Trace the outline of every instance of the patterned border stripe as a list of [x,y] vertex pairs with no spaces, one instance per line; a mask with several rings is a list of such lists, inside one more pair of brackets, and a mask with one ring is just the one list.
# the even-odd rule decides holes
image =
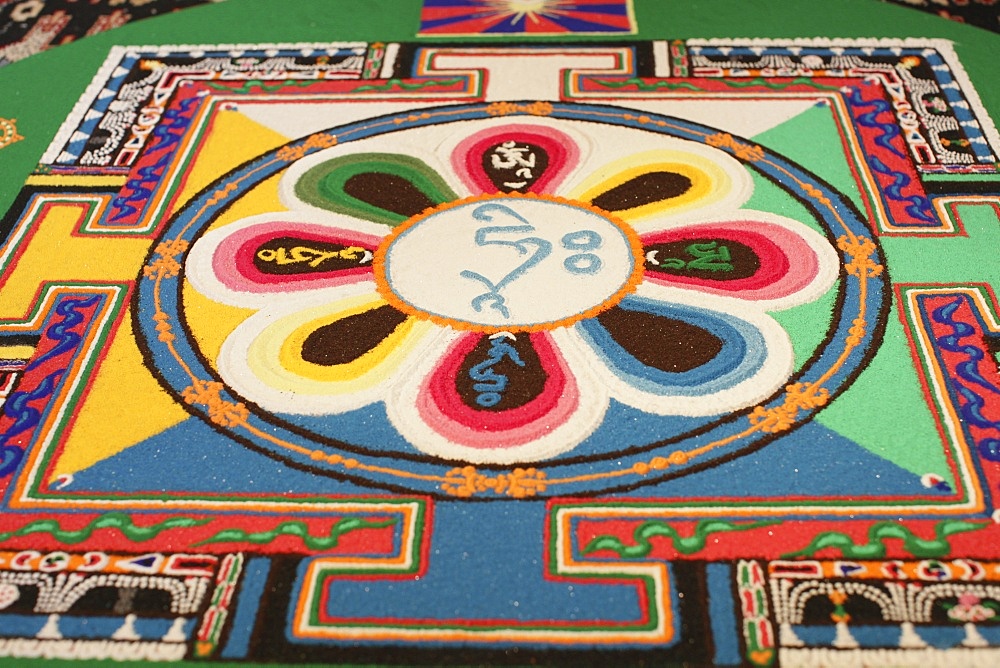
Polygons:
[[[952,438],[960,439],[969,445],[961,451],[971,450],[984,460],[990,462],[1000,462],[1000,418],[993,409],[1000,395],[996,362],[992,354],[1000,334],[995,295],[989,285],[971,286],[904,285],[897,287],[915,362],[921,373],[928,401],[933,403],[948,426]],[[998,473],[994,465],[986,468],[988,477],[995,481]]]
[[[675,77],[718,78],[731,69],[744,78],[754,73],[762,82],[774,77],[878,77],[895,98],[897,114],[922,171],[996,171],[999,136],[949,44],[943,40],[705,40],[671,41],[668,50],[653,48],[657,73],[671,72]],[[124,126],[115,125],[116,114],[106,115],[110,102],[132,109],[144,105],[161,109],[182,74],[209,67],[230,77],[251,81],[265,69],[269,58],[292,57],[303,63],[299,77],[320,71],[335,78],[369,78],[379,68],[382,78],[393,71],[400,44],[377,44],[348,43],[337,45],[234,45],[230,46],[116,47],[42,159],[43,164],[90,164],[112,169],[110,158],[126,139]],[[917,118],[937,138],[932,147],[912,121]],[[201,57],[204,65],[171,65],[172,58]],[[136,158],[131,147],[114,160],[127,166]],[[136,97],[139,85],[154,85],[156,93],[151,97]],[[99,149],[82,152],[92,136],[101,136]],[[962,144],[961,152],[950,152],[943,146],[953,139]],[[146,137],[159,120],[146,114]],[[136,135],[127,140],[140,147],[146,138]],[[935,95],[941,102],[929,107],[924,101]],[[911,67],[895,68],[910,57]],[[787,60],[785,67],[775,65],[775,58]]]
[[[127,555],[95,550],[80,553],[60,551],[44,553],[33,550],[0,553],[0,608],[5,624],[4,638],[0,638],[0,656],[21,658],[110,659],[121,661],[178,661],[190,654],[201,655],[208,647],[194,629],[199,614],[212,629],[209,642],[216,642],[225,624],[225,612],[238,576],[242,555],[169,554],[154,552]],[[18,610],[21,597],[34,598],[34,604],[11,615],[11,609]],[[101,603],[102,594],[114,594],[113,608]],[[213,582],[227,585],[224,596],[218,588],[209,600]],[[26,634],[26,628],[41,629]],[[157,605],[163,600],[168,601],[165,607]]]
[[[986,665],[999,654],[979,631],[992,624],[1000,607],[1000,586],[996,585],[998,564],[969,559],[910,561],[771,561],[767,566],[775,620],[779,627],[779,656],[783,664],[804,665],[854,665],[872,663],[943,666],[955,661],[969,661],[971,665]],[[870,630],[877,628],[884,632],[876,636]]]
[[[186,73],[208,73],[211,77],[231,80],[254,81],[269,77],[269,71],[278,65],[292,77],[311,80],[319,77],[337,79],[358,79],[362,77],[367,47],[365,43],[342,43],[338,44],[305,44],[115,47],[43,156],[42,163],[65,165],[98,166],[106,169],[127,167],[133,163],[163,117],[165,106]],[[140,108],[142,112],[136,125],[130,121]]]
[[[981,171],[996,172],[1000,147],[1000,136],[971,84],[950,43],[944,40],[911,39],[901,40],[769,40],[765,39],[743,40],[688,40],[695,76],[772,76],[782,69],[786,75],[877,76],[884,79],[886,87],[896,99],[896,113],[922,171],[961,171],[964,164],[974,171],[971,162],[982,166]],[[962,152],[950,151],[943,137],[953,131],[961,139]],[[941,110],[922,101],[935,96],[943,106]],[[918,119],[930,136],[930,142],[920,134]]]

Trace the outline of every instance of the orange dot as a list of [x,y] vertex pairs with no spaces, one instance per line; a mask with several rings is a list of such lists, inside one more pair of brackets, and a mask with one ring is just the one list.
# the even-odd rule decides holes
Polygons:
[[679,451],[675,451],[670,455],[669,460],[672,464],[679,465],[683,465],[689,461],[689,457],[686,453]]

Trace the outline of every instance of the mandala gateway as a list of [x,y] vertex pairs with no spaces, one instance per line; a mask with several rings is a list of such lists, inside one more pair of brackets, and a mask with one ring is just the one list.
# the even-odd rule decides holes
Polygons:
[[[632,123],[587,123],[587,107],[567,107],[564,118],[494,119],[476,108],[458,125],[452,117],[395,123],[390,134],[349,126],[304,140],[256,160],[234,175],[225,193],[203,194],[176,218],[166,236],[192,237],[182,262],[184,280],[235,322],[216,355],[201,352],[221,402],[248,412],[225,428],[285,457],[300,451],[312,465],[380,474],[389,468],[363,465],[366,453],[385,463],[387,454],[415,469],[469,464],[561,466],[560,454],[570,456],[567,466],[658,447],[630,442],[616,422],[624,410],[637,411],[674,450],[699,431],[722,429],[739,435],[738,416],[770,409],[757,405],[811,370],[795,368],[795,339],[770,314],[806,305],[829,292],[840,266],[834,245],[807,223],[745,206],[756,188],[751,170],[734,157],[738,141],[685,122],[639,129]],[[236,200],[270,174],[279,174],[283,211],[265,212],[215,226],[215,208]],[[399,437],[366,440],[357,428],[381,413]],[[719,452],[745,447],[768,432],[754,428],[742,437],[721,437]],[[756,148],[749,163],[762,174],[786,164]],[[801,189],[831,203],[825,192],[795,171]],[[197,350],[202,318],[177,354]],[[842,353],[827,380],[848,371]],[[688,460],[673,456],[675,469]]]

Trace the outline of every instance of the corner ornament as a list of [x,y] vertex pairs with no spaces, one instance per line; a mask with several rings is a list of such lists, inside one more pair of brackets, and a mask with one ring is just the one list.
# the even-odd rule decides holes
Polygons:
[[0,150],[25,138],[17,133],[16,123],[16,119],[7,119],[0,116]]

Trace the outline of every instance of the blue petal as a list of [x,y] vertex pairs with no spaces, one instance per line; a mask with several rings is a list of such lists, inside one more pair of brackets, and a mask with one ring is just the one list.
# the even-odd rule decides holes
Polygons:
[[[704,336],[721,342],[721,347],[713,357],[696,367],[679,372],[660,369],[644,363],[631,352],[595,317],[576,324],[578,331],[615,375],[642,391],[663,396],[705,396],[728,389],[751,377],[761,370],[767,358],[767,345],[762,332],[755,326],[740,318],[714,310],[687,305],[663,302],[636,296],[629,296],[616,307],[627,312],[643,312],[663,319],[664,325],[671,321],[679,321],[704,332]],[[664,334],[662,346],[678,346],[684,343]]]

